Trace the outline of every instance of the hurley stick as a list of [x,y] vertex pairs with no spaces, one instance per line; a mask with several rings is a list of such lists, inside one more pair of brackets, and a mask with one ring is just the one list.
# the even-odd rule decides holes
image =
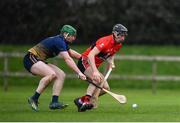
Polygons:
[[[101,91],[101,89],[97,87],[94,92],[91,98],[91,103],[93,103],[95,109],[97,107],[98,99],[99,95]],[[112,68],[109,68],[104,78],[104,80],[101,84],[100,87],[102,88],[104,84],[105,80],[106,81],[110,74],[112,70]],[[106,91],[105,90],[105,92],[106,92]]]
[[108,94],[112,96],[114,98],[120,103],[123,104],[127,102],[127,100],[126,96],[114,93],[110,91],[106,90],[106,89],[99,86],[92,82],[91,80],[87,79],[87,81],[95,86],[100,89],[104,91]]

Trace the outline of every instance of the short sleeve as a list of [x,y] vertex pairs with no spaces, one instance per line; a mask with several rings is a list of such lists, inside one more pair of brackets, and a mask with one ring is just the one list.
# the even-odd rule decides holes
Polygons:
[[65,41],[61,40],[56,40],[55,42],[55,46],[57,51],[56,52],[68,51],[69,50],[69,46],[67,45]]

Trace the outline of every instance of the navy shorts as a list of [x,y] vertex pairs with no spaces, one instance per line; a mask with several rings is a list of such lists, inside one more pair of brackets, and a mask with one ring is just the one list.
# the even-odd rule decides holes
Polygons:
[[85,69],[86,71],[84,64],[83,66],[83,62],[82,57],[78,60],[77,66],[82,73],[84,73]]
[[[37,57],[38,57],[29,52],[24,56],[23,62],[24,66],[26,68],[26,70],[32,73],[30,70],[31,70],[31,68],[33,64],[37,63],[38,61],[42,61],[42,60]],[[43,61],[44,62],[44,61]]]

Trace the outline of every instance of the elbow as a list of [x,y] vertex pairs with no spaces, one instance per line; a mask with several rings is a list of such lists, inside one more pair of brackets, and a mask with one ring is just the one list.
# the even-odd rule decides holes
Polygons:
[[91,58],[89,54],[87,57],[87,61],[89,62]]
[[89,53],[87,57],[89,61],[91,59],[94,57],[90,54]]
[[78,58],[79,60],[82,56],[83,55],[79,54]]

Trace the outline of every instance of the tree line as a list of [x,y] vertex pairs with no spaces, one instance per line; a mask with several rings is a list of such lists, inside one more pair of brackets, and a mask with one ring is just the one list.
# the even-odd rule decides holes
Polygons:
[[126,26],[129,30],[127,40],[127,44],[180,44],[180,18],[179,14],[180,10],[180,1],[178,0],[113,0],[47,0],[0,0],[0,12],[1,10],[0,19],[1,28],[0,35],[0,42],[3,43],[14,43],[14,42],[22,44],[35,43],[46,37],[59,34],[60,27],[65,24],[69,24],[75,27],[78,32],[76,44],[87,44],[94,41],[100,37],[111,33],[113,25],[117,23],[120,23]]

